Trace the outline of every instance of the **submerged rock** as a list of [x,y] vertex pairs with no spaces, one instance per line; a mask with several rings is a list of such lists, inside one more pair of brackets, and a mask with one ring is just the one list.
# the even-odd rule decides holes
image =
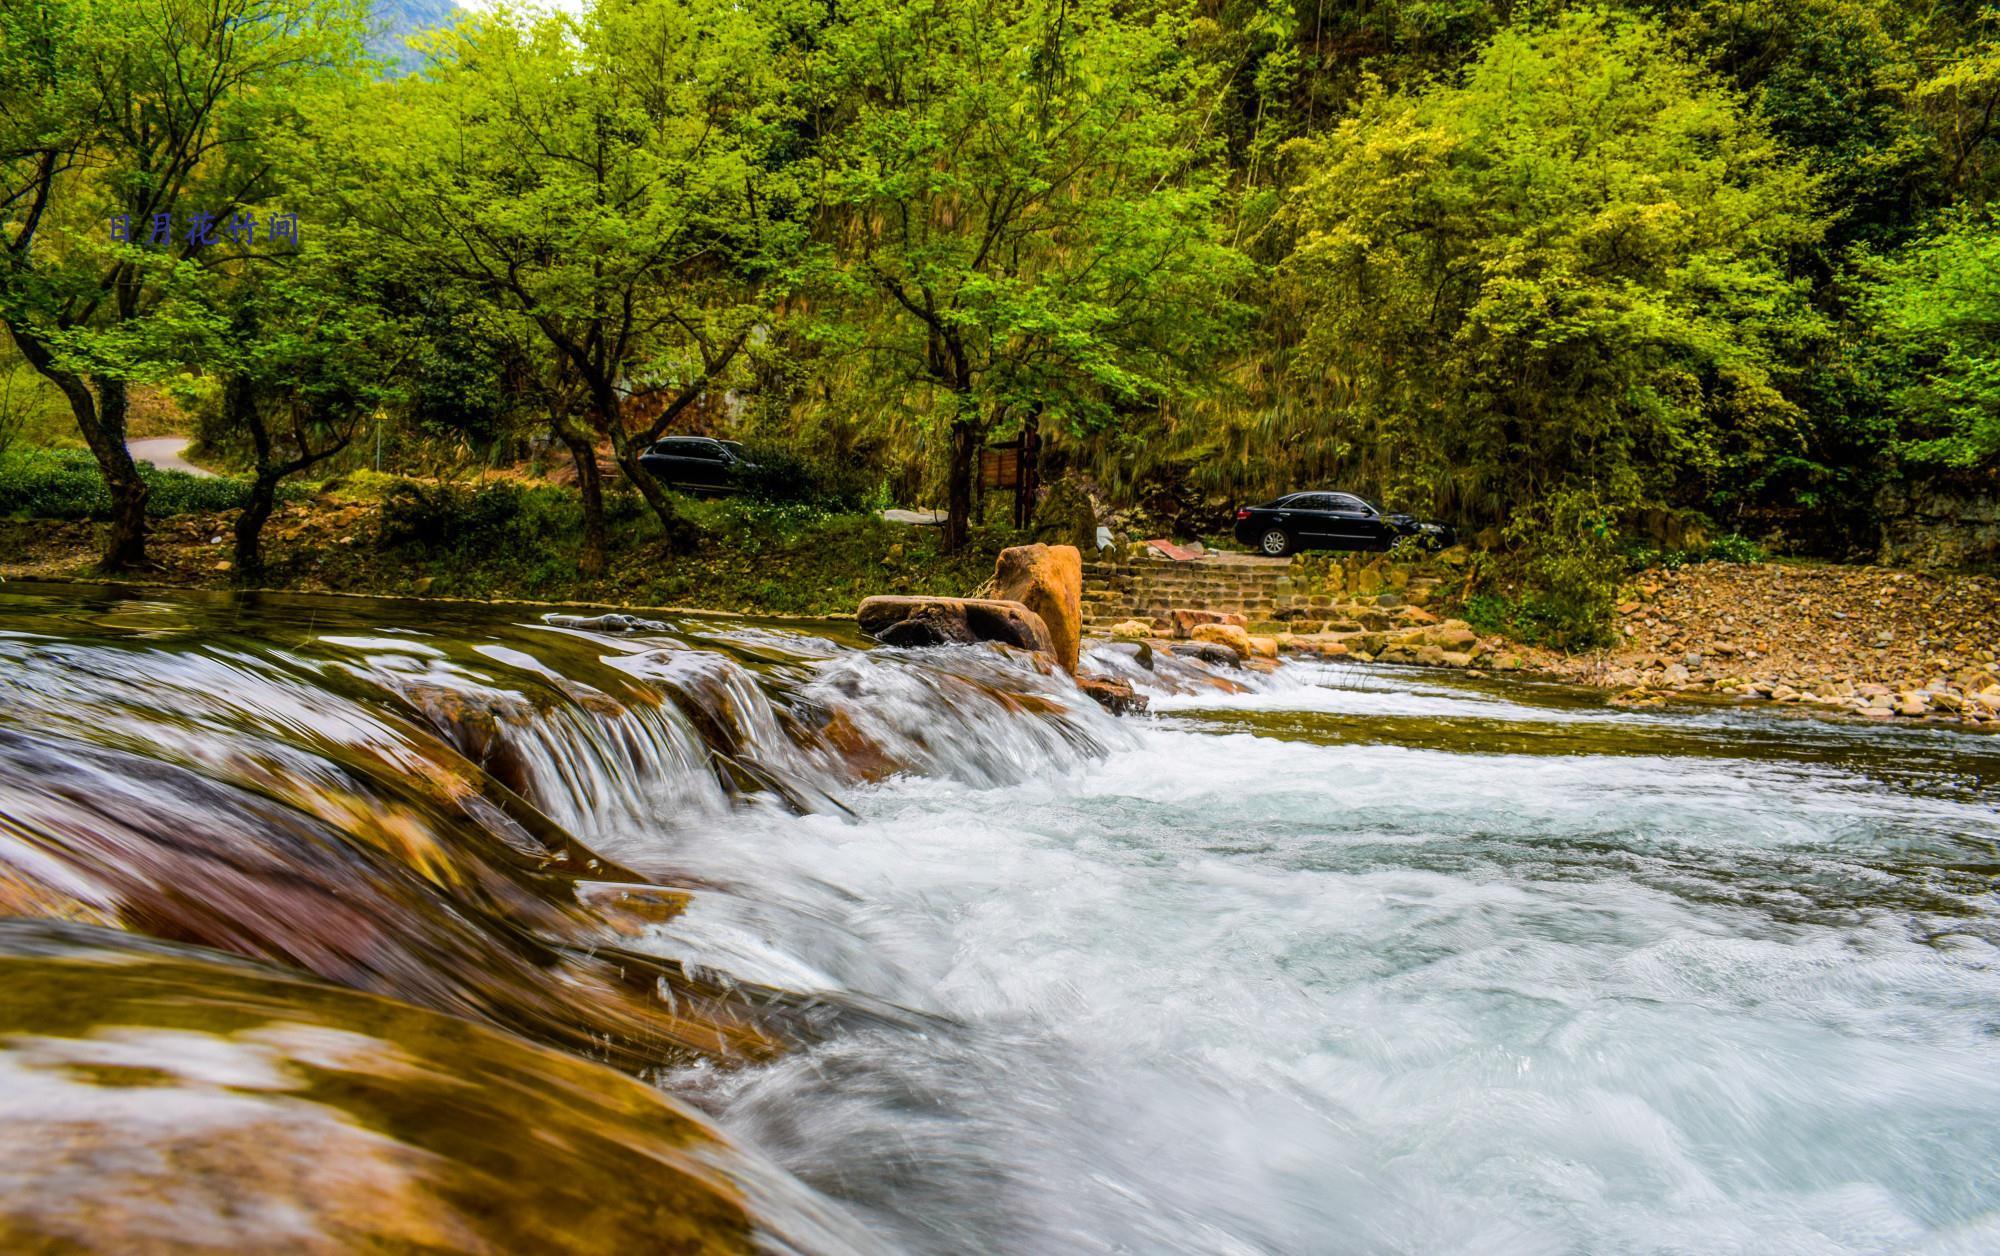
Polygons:
[[605,633],[631,633],[635,632],[662,633],[669,631],[668,626],[661,622],[621,613],[608,613],[599,616],[587,617],[565,614],[552,614],[544,617],[544,622],[555,627]]
[[1074,546],[1036,544],[1006,548],[998,556],[993,584],[995,598],[1018,603],[1041,618],[1049,634],[1057,662],[1072,675],[1077,672],[1082,627],[1081,604],[1081,555]]
[[11,1251],[122,1252],[270,1251],[591,1252],[754,1252],[762,1230],[817,1250],[849,1250],[850,1224],[763,1162],[730,1147],[703,1117],[654,1088],[607,1068],[457,1019],[190,948],[141,941],[109,930],[19,922],[0,925],[0,1115],[11,1135],[0,1143],[0,1245]]
[[865,599],[857,610],[857,621],[864,632],[887,645],[911,647],[996,642],[1054,656],[1055,648],[1048,628],[1040,616],[1019,602],[996,599],[900,596],[876,596]]
[[1238,666],[1244,656],[1229,646],[1214,641],[1199,640],[1173,643],[1170,648],[1174,655],[1217,666]]

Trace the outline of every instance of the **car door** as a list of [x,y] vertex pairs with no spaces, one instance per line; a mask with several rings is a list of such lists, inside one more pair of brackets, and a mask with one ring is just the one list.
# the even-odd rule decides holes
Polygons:
[[728,465],[727,456],[718,441],[704,439],[689,440],[687,451],[691,483],[710,489],[720,489],[728,486]]
[[1298,544],[1305,546],[1325,546],[1333,542],[1331,510],[1334,502],[1330,494],[1298,494],[1288,502],[1288,512],[1291,517],[1289,527]]
[[646,467],[661,483],[672,486],[690,483],[690,460],[686,455],[687,441],[683,438],[669,438],[654,445],[642,461]]
[[1361,499],[1350,494],[1333,494],[1329,504],[1328,529],[1343,549],[1387,549],[1386,527],[1373,507]]

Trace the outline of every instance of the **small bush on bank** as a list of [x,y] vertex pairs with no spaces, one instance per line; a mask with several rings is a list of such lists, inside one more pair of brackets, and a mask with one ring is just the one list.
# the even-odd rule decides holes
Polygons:
[[740,482],[746,496],[762,502],[809,504],[829,513],[858,511],[886,505],[885,486],[879,474],[865,465],[849,465],[833,459],[809,454],[787,447],[765,443],[748,443],[743,451],[755,468],[742,473]]
[[1523,546],[1523,592],[1511,602],[1509,632],[1518,638],[1573,650],[1590,648],[1611,641],[1616,592],[1624,570],[1613,520],[1615,514],[1594,491],[1580,488],[1552,492],[1531,510],[1522,513],[1507,530],[1507,539]]
[[[0,456],[0,515],[69,520],[110,518],[113,503],[93,456],[87,451],[33,448],[15,448]],[[240,510],[249,497],[249,481],[239,477],[199,477],[173,471],[160,471],[142,463],[138,471],[149,487],[148,514],[157,518],[197,512]],[[303,488],[281,485],[280,500],[293,500],[303,495]]]
[[1721,562],[1739,564],[1751,564],[1766,561],[1768,554],[1760,544],[1750,538],[1731,533],[1717,538],[1701,546],[1686,549],[1664,550],[1642,547],[1627,551],[1626,562],[1629,570],[1636,571],[1654,567],[1676,570],[1691,564],[1705,562]]
[[[558,487],[526,486],[504,481],[475,486],[399,481],[382,491],[377,535],[382,548],[438,555],[504,556],[513,551],[536,551],[573,547],[582,530],[582,505],[576,492]],[[606,493],[605,505],[607,524],[615,526],[628,522],[638,514],[636,498],[626,492]]]

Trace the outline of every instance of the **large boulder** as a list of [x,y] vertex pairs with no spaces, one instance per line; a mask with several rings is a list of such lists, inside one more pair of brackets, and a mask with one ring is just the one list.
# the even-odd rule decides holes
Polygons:
[[1021,604],[1041,618],[1053,643],[1055,658],[1064,669],[1074,675],[1078,666],[1082,626],[1081,603],[1081,554],[1075,546],[1035,544],[1005,548],[998,556],[993,584],[995,597]]
[[857,610],[857,620],[862,630],[884,644],[909,647],[997,642],[1054,656],[1055,648],[1045,620],[1019,602],[1009,600],[906,596],[876,596],[865,599]]

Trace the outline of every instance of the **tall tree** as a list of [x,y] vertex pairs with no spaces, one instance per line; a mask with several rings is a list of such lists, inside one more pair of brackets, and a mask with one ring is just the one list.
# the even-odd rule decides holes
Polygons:
[[592,7],[582,15],[505,15],[469,21],[435,45],[440,61],[431,74],[399,84],[355,117],[357,132],[378,161],[352,203],[396,248],[418,278],[427,273],[518,312],[563,360],[583,398],[582,413],[674,540],[684,529],[672,502],[638,460],[650,444],[725,380],[786,280],[786,266],[805,237],[793,218],[798,179],[777,148],[787,136],[781,50],[755,7],[715,0],[632,0]]
[[1313,474],[1342,473],[1401,501],[1479,523],[1509,520],[1522,505],[1559,492],[1581,493],[1614,512],[1646,501],[1713,506],[1779,459],[1804,452],[1810,439],[1791,389],[1826,330],[1786,265],[1820,236],[1814,181],[1725,88],[1674,56],[1652,25],[1585,13],[1496,37],[1457,84],[1372,96],[1331,134],[1294,150],[1303,173],[1288,211],[1297,246],[1283,268],[1285,292],[1304,324],[1296,375],[1314,385],[1323,405],[1277,436],[1307,457]]
[[27,360],[63,393],[112,493],[115,509],[103,561],[108,570],[144,565],[147,490],[126,448],[127,393],[132,367],[126,344],[156,308],[177,267],[201,263],[237,216],[265,206],[274,188],[253,147],[261,132],[297,123],[292,101],[310,79],[351,69],[359,53],[364,14],[358,0],[39,0],[5,6],[0,31],[0,316]]
[[1219,140],[1207,125],[1214,87],[1210,67],[1184,48],[1192,12],[1170,4],[1154,13],[1101,0],[866,0],[825,31],[819,81],[827,114],[827,214],[844,260],[850,298],[876,301],[875,316],[851,314],[843,331],[864,340],[880,371],[899,375],[930,396],[928,411],[947,440],[947,548],[967,539],[978,450],[990,434],[1024,423],[1057,423],[1077,432],[1102,429],[1133,410],[1156,408],[1189,383],[1222,336],[1244,261],[1219,239]]
[[1867,330],[1860,344],[1867,370],[1896,422],[1897,451],[1912,461],[1964,468],[2000,465],[2000,223],[1992,210],[1964,210],[1950,215],[1931,232],[1893,255],[1864,257],[1860,267],[1864,280],[1860,302]]

